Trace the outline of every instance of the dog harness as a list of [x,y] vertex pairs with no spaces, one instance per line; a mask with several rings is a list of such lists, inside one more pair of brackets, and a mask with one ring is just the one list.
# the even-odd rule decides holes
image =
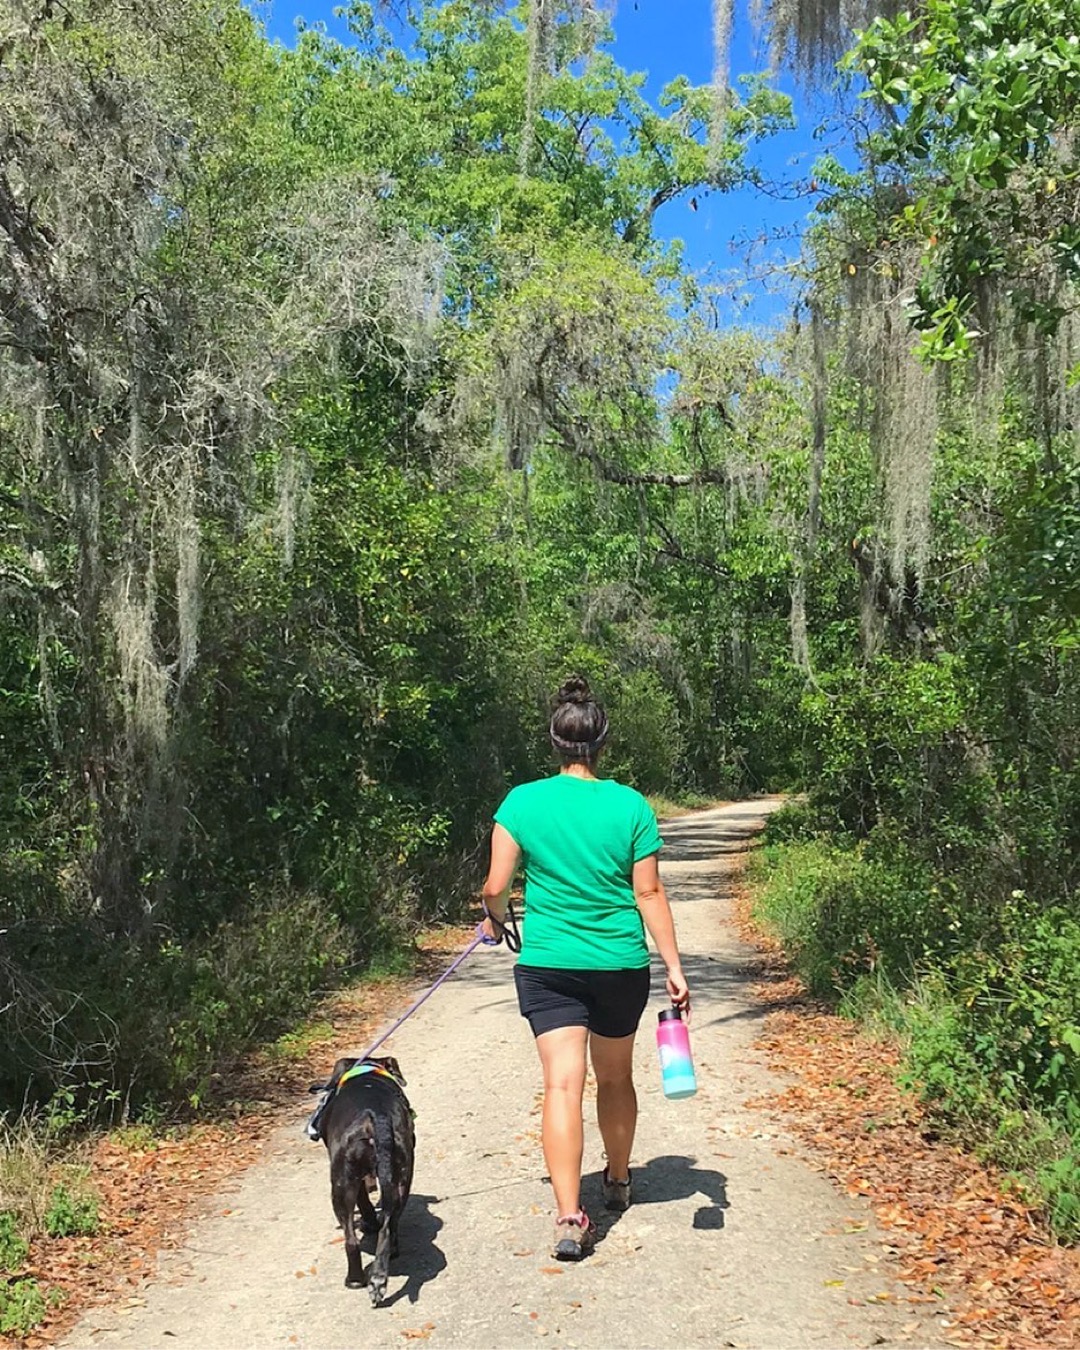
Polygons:
[[364,1062],[359,1062],[344,1073],[337,1082],[335,1090],[339,1090],[344,1083],[354,1078],[370,1074],[387,1077],[399,1087],[403,1089],[403,1085],[395,1075],[382,1066]]

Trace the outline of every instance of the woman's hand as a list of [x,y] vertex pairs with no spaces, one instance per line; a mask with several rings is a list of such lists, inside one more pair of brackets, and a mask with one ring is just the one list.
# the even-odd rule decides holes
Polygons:
[[676,965],[667,967],[666,982],[666,987],[672,1003],[684,1016],[689,1013],[690,1005],[690,996],[688,984],[680,966]]
[[495,921],[489,916],[484,918],[478,927],[478,931],[485,940],[493,945],[497,945],[501,940],[501,927],[496,925]]

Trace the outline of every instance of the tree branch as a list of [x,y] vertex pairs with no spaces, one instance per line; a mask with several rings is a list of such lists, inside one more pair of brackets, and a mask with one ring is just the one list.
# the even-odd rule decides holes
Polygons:
[[591,464],[605,481],[625,486],[663,486],[671,488],[693,488],[711,485],[727,485],[730,481],[730,473],[725,466],[709,467],[687,473],[676,473],[658,470],[628,470],[612,462],[589,445],[582,421],[550,404],[546,409],[550,424],[566,450],[576,457]]
[[699,555],[686,553],[681,544],[668,527],[661,521],[652,518],[651,523],[663,540],[663,545],[659,550],[661,555],[707,571],[716,576],[727,578],[731,574],[712,559]]

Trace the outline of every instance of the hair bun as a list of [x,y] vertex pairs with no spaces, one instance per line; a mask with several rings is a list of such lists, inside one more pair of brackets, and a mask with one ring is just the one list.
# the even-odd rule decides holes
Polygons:
[[574,675],[567,678],[560,688],[556,696],[556,704],[584,704],[592,701],[592,694],[587,680],[582,675]]

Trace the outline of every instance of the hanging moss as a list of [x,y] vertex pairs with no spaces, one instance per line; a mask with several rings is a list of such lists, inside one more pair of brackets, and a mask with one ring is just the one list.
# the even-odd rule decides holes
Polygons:
[[710,129],[710,169],[714,176],[718,174],[723,162],[723,149],[730,98],[730,52],[735,8],[734,0],[713,0],[712,14],[713,24],[713,113]]

